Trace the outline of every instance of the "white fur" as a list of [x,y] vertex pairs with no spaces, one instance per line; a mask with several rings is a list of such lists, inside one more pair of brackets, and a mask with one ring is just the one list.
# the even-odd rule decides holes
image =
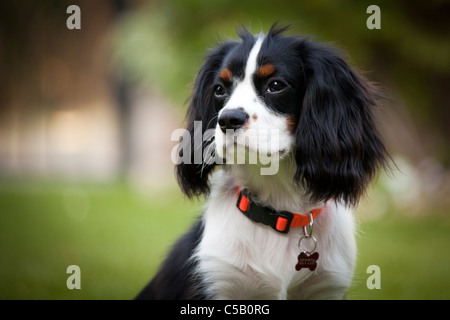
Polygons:
[[[293,177],[296,169],[291,150],[293,139],[282,116],[274,115],[258,98],[250,78],[256,68],[256,60],[263,38],[259,37],[249,55],[243,81],[237,85],[233,93],[223,110],[241,107],[250,115],[248,129],[262,130],[275,128],[280,131],[280,145],[278,150],[285,150],[287,156],[280,161],[279,170],[276,175],[260,175],[259,165],[225,165],[211,176],[212,191],[203,216],[204,233],[194,256],[198,263],[198,272],[209,295],[217,299],[343,299],[351,283],[356,257],[356,245],[354,235],[354,223],[352,214],[348,208],[331,201],[314,222],[314,236],[317,240],[317,251],[320,255],[317,268],[314,272],[307,269],[295,270],[299,253],[298,240],[303,234],[303,228],[294,228],[287,234],[278,233],[270,227],[252,221],[241,213],[236,206],[238,185],[247,187],[258,197],[258,201],[270,205],[278,210],[285,210],[298,213],[305,213],[312,209],[322,207],[324,203],[310,203],[303,189],[293,182]],[[218,153],[222,156],[221,151],[230,142],[218,127],[215,138]],[[257,114],[257,120],[252,119],[253,114]],[[259,147],[250,145],[250,149]]]
[[[317,251],[320,255],[317,269],[312,272],[307,269],[296,272],[295,267],[299,253],[298,240],[303,234],[303,228],[294,228],[286,235],[277,232],[270,227],[253,222],[241,213],[236,207],[237,195],[237,185],[245,185],[258,194],[258,199],[280,210],[289,210],[293,212],[308,212],[305,210],[320,207],[324,204],[309,204],[301,195],[302,191],[293,185],[278,183],[263,183],[264,179],[270,178],[277,179],[272,176],[261,176],[260,186],[244,183],[233,170],[236,166],[229,171],[219,170],[212,178],[213,188],[203,216],[204,233],[195,256],[199,263],[199,271],[211,296],[220,299],[342,299],[351,283],[356,257],[356,245],[354,237],[354,223],[352,213],[346,208],[333,202],[314,220],[314,236],[317,240]],[[240,171],[247,170],[241,167]]]

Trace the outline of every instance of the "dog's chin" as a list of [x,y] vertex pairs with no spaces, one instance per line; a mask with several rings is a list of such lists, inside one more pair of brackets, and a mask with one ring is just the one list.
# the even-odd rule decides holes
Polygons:
[[220,158],[224,160],[224,163],[239,164],[255,164],[264,165],[271,161],[278,161],[284,159],[289,154],[290,148],[274,149],[264,148],[260,148],[246,144],[240,144],[236,142],[229,143],[223,143],[221,147],[216,144],[216,153]]

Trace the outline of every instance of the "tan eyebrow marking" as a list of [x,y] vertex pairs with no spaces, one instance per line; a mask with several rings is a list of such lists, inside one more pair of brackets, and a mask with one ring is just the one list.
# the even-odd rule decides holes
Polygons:
[[223,81],[228,82],[232,82],[232,73],[228,68],[224,68],[219,74],[219,76]]
[[264,78],[269,76],[275,72],[275,67],[271,64],[266,64],[262,66],[257,70],[257,75]]

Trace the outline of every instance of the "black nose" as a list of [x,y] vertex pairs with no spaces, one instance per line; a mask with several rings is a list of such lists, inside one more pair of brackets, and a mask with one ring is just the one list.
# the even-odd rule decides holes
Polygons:
[[231,129],[236,130],[241,128],[246,122],[249,117],[247,113],[244,112],[242,108],[238,108],[238,109],[227,110],[223,111],[218,120],[218,123],[221,129],[221,131],[225,133],[227,129]]

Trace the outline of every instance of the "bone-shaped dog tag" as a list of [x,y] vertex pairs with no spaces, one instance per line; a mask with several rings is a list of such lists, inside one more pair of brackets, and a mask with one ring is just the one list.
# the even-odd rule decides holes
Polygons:
[[[309,213],[309,224],[303,227],[304,235],[300,237],[298,242],[298,246],[301,252],[298,257],[298,262],[295,267],[296,270],[299,271],[304,268],[310,269],[308,270],[313,271],[317,268],[317,261],[319,257],[319,253],[315,251],[317,246],[317,242],[316,238],[312,235],[313,231],[313,220],[312,215],[313,214]],[[313,244],[313,248],[309,250],[305,249],[301,244],[303,240],[306,240]],[[308,225],[310,227],[308,232]]]
[[303,268],[307,268],[311,271],[315,270],[317,266],[317,261],[319,257],[319,253],[317,252],[316,252],[309,254],[305,252],[301,252],[299,256],[298,257],[298,262],[295,268],[298,271],[302,269]]

